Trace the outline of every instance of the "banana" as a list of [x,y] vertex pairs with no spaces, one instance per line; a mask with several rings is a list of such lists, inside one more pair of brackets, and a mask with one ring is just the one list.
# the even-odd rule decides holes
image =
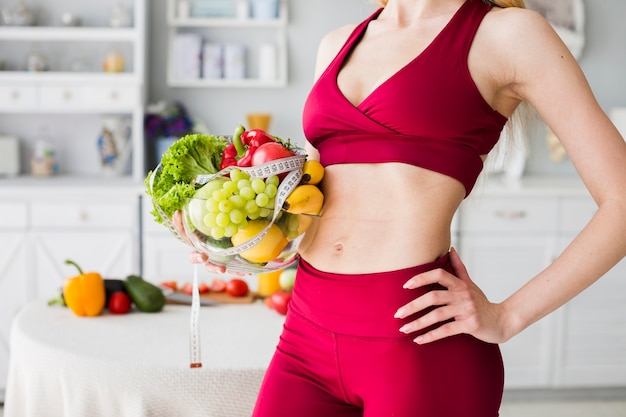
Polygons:
[[324,175],[324,168],[320,162],[316,160],[305,160],[302,170],[302,178],[300,182],[302,184],[318,184],[322,179]]
[[283,205],[283,209],[289,213],[298,214],[319,215],[322,208],[324,197],[322,192],[315,185],[309,184],[304,184],[302,185],[298,185],[286,199]]

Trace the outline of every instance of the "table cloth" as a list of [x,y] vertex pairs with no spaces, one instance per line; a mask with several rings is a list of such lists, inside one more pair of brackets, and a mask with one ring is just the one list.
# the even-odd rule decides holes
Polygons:
[[5,402],[5,417],[53,417],[57,416],[84,417],[198,416],[221,417],[246,417],[250,415],[265,371],[278,340],[284,317],[266,307],[261,301],[250,304],[202,307],[200,311],[200,329],[202,368],[189,368],[189,340],[190,306],[166,305],[160,313],[144,313],[136,311],[126,315],[106,314],[89,318],[76,316],[67,308],[49,306],[39,300],[24,307],[14,320],[11,334],[9,374]]

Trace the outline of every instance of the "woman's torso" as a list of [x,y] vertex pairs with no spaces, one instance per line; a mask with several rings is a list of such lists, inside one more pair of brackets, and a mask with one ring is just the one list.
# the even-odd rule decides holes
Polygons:
[[[458,206],[469,191],[464,183],[443,173],[406,163],[387,162],[383,163],[353,163],[328,165],[322,187],[326,198],[322,216],[313,223],[300,247],[300,255],[318,269],[343,273],[374,272],[404,268],[429,262],[446,253],[450,245],[450,225]],[[420,25],[407,26],[399,30],[389,31],[387,21],[372,21],[362,38],[343,63],[336,79],[337,87],[346,100],[357,107],[404,66],[427,49],[451,19],[459,5],[423,21]],[[481,95],[496,95],[488,83],[475,82]],[[484,65],[469,66],[473,78],[483,77]],[[484,103],[492,104],[489,97]],[[475,43],[483,42],[477,37]],[[485,155],[476,155],[482,160]]]

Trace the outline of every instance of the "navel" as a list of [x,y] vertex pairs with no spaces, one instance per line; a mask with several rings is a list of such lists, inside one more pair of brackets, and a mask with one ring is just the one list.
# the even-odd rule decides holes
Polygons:
[[333,248],[333,254],[336,255],[340,255],[343,253],[344,247],[342,243],[335,243],[332,248]]

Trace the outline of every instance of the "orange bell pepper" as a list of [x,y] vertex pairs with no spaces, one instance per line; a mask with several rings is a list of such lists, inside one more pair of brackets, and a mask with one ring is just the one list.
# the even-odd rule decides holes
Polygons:
[[104,281],[99,273],[93,272],[84,273],[80,267],[74,261],[66,260],[66,264],[74,265],[78,269],[79,275],[66,279],[63,289],[63,293],[66,304],[77,316],[96,316],[100,314],[105,306],[106,295]]

